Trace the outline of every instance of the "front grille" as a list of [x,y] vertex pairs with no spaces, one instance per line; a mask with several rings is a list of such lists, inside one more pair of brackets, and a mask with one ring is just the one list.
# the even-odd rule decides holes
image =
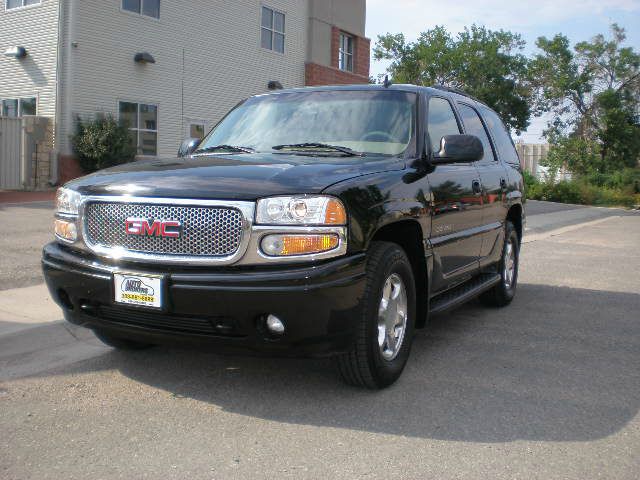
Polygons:
[[106,322],[126,326],[132,326],[167,332],[186,333],[205,335],[230,336],[239,336],[236,331],[235,322],[230,317],[208,317],[184,316],[138,310],[101,306],[94,310],[87,310],[90,315],[93,311],[97,317]]
[[[99,247],[109,249],[122,249],[132,252],[157,255],[172,255],[202,257],[226,257],[236,254],[242,241],[243,215],[238,209],[226,207],[192,206],[178,206],[158,204],[103,202],[91,202],[85,208],[85,226],[88,244],[92,247]],[[152,220],[169,220],[181,222],[182,234],[179,238],[161,237],[150,235],[127,235],[125,230],[127,218],[139,218]]]

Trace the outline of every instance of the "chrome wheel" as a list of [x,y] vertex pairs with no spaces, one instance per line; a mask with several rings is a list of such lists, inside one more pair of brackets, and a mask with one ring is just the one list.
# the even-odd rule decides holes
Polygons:
[[505,249],[504,258],[504,270],[503,274],[504,284],[507,289],[510,289],[512,286],[514,281],[516,264],[516,251],[512,237],[507,242]]
[[394,273],[387,278],[382,291],[382,297],[380,301],[378,313],[378,343],[382,357],[388,361],[392,361],[398,354],[402,346],[405,334],[407,323],[407,294],[406,289],[401,277],[398,274]]

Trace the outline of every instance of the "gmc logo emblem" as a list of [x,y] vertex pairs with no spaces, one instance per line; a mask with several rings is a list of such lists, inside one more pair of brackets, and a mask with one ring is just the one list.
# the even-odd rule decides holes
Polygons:
[[171,238],[178,238],[181,236],[182,226],[180,222],[171,220],[152,220],[140,218],[127,218],[125,222],[126,235],[132,235]]

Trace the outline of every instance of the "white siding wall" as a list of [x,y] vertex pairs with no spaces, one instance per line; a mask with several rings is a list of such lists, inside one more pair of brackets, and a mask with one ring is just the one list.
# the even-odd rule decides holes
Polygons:
[[[0,0],[0,98],[36,97],[38,104],[38,115],[55,117],[56,91],[56,74],[58,30],[58,0],[42,0],[41,4],[13,10],[5,11],[5,0]],[[24,46],[29,53],[25,59],[20,60],[2,55],[6,50],[14,46]]]
[[[159,108],[159,155],[174,155],[182,139],[187,136],[189,120],[204,120],[209,128],[240,100],[254,94],[265,92],[268,80],[279,80],[285,87],[304,86],[308,13],[307,0],[205,0],[161,1],[161,20],[144,17],[121,11],[121,0],[76,0],[75,35],[69,40],[78,44],[71,49],[73,76],[72,116],[91,117],[97,112],[117,114],[118,100],[157,104]],[[284,55],[260,48],[260,17],[262,4],[286,12],[286,42]],[[158,63],[150,65],[136,65],[133,60],[135,52],[148,51]],[[71,126],[64,126],[67,132],[71,131]]]

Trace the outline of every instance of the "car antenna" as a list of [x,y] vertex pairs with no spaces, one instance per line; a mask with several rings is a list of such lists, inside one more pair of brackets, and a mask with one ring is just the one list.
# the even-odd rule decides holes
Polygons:
[[384,82],[383,84],[385,88],[389,88],[392,84],[393,83],[389,80],[389,76],[387,75],[385,75]]

